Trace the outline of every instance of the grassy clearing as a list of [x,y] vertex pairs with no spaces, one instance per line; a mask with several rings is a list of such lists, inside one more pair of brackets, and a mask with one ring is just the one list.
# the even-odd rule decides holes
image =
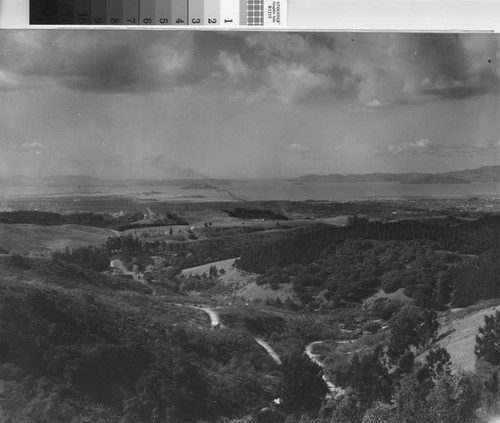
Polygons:
[[243,298],[248,301],[257,300],[264,301],[268,299],[277,299],[278,297],[284,302],[288,298],[295,301],[298,301],[298,298],[291,284],[280,284],[279,289],[273,290],[268,284],[264,285],[258,285],[254,280],[243,287],[237,291],[235,295],[239,296]]
[[203,273],[209,274],[209,270],[211,266],[216,266],[218,270],[223,269],[227,272],[230,270],[234,270],[232,266],[237,258],[232,258],[225,260],[221,261],[213,262],[203,265],[185,269],[182,271],[182,275],[187,276],[203,275]]
[[71,248],[75,248],[88,245],[101,245],[110,237],[115,236],[115,232],[109,229],[77,225],[46,226],[31,224],[0,224],[0,247],[10,251],[22,254],[25,252],[36,251],[41,251],[45,252],[55,250],[61,250],[67,247]]
[[401,288],[391,293],[386,293],[381,289],[375,294],[371,296],[364,300],[363,304],[363,308],[368,309],[371,307],[376,300],[382,298],[386,298],[390,300],[398,300],[402,302],[400,303],[406,304],[413,303],[413,299],[412,299],[404,294],[404,288]]
[[[475,339],[478,332],[478,328],[484,324],[484,316],[494,314],[496,309],[500,309],[500,300],[496,300],[483,303],[464,309],[453,309],[445,313],[440,319],[441,326],[439,331],[438,338],[443,337],[439,341],[434,344],[432,348],[441,347],[445,347],[448,351],[451,357],[453,371],[465,370],[466,371],[474,371],[476,364],[476,357],[474,353]],[[416,358],[422,362],[427,351]]]
[[[234,258],[226,260],[214,262],[203,265],[182,270],[182,276],[208,275],[211,266],[216,266],[217,270],[224,269],[224,274],[219,274],[218,280],[226,287],[231,289],[221,290],[219,294],[222,296],[233,296],[240,297],[247,301],[259,300],[264,301],[268,299],[275,299],[279,297],[284,302],[288,297],[292,300],[297,300],[297,296],[291,284],[281,284],[278,290],[274,290],[268,285],[257,285],[256,280],[258,275],[242,271],[233,267],[233,264],[237,258]],[[217,292],[211,292],[216,296]]]
[[233,267],[236,258],[226,260],[213,262],[203,265],[182,270],[182,275],[187,277],[197,275],[201,276],[204,274],[209,275],[209,270],[211,266],[215,266],[219,272],[222,268],[226,272],[218,275],[218,281],[220,282],[217,287],[207,292],[210,296],[219,298],[236,296],[241,297],[248,301],[261,297],[258,295],[252,295],[251,292],[246,295],[248,286],[256,285],[255,281],[258,275],[242,271]]
[[346,226],[347,224],[348,219],[349,215],[342,215],[344,216],[339,216],[328,218],[321,218],[315,219],[315,222],[329,224],[335,226]]

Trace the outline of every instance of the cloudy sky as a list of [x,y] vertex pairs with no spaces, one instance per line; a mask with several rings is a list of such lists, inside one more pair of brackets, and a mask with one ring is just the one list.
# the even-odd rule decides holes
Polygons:
[[99,31],[0,31],[0,175],[86,174],[113,178],[137,177],[158,178],[203,174],[212,177],[290,177],[306,174],[388,172],[438,172],[498,164],[500,155],[500,67],[500,36],[483,34],[255,33]]

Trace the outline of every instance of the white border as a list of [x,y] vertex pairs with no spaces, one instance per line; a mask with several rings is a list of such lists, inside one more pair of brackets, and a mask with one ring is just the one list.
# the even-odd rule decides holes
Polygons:
[[[288,25],[271,30],[283,30],[390,31],[420,32],[425,31],[489,31],[500,32],[500,1],[496,0],[288,0]],[[29,0],[0,0],[0,28],[60,28],[63,26],[29,26]],[[97,28],[147,30],[177,30],[181,29],[198,30],[220,30],[224,28],[217,25],[203,26],[122,26],[102,27],[73,25],[66,28],[81,29],[93,29]],[[270,30],[271,28],[261,28],[240,26],[231,28],[231,30]]]

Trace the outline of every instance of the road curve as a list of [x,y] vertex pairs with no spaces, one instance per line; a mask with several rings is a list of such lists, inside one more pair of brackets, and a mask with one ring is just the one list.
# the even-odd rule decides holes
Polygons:
[[[319,345],[324,341],[316,341],[312,342],[306,346],[305,353],[310,359],[312,361],[316,364],[323,368],[324,368],[324,365],[320,358],[319,354],[314,354],[312,351],[314,345]],[[323,379],[327,385],[329,392],[329,397],[335,398],[345,393],[343,389],[333,384],[326,376],[323,371]]]
[[222,327],[222,326],[218,313],[213,309],[209,307],[205,307],[193,306],[193,307],[203,311],[209,315],[212,327]]
[[[223,327],[219,315],[216,310],[210,307],[204,306],[186,305],[189,307],[195,308],[203,311],[209,315],[212,328],[219,327]],[[268,343],[260,338],[254,336],[254,340],[265,349],[268,354],[278,365],[282,364],[280,357]],[[307,345],[305,349],[305,354],[316,364],[323,368],[324,366],[319,358],[319,354],[314,354],[312,350],[314,346],[322,343],[324,341],[315,341]],[[325,374],[323,374],[323,379],[326,383],[329,391],[328,397],[335,398],[341,395],[345,392],[342,388],[338,387],[328,380]],[[179,306],[184,306],[181,304],[175,304]]]
[[139,282],[145,286],[152,290],[152,295],[157,296],[158,294],[156,290],[151,286],[143,279],[141,274],[137,274],[133,272],[128,270],[120,259],[116,259],[110,262],[110,267],[112,267],[120,270],[123,275],[127,275],[131,276],[134,280]]
[[281,365],[281,361],[278,355],[275,351],[268,343],[263,340],[259,338],[255,337],[255,341],[264,348],[273,360],[279,365]]
[[[217,311],[210,307],[190,306],[196,308],[203,311],[209,315],[211,322],[212,328],[217,327],[223,327],[218,314]],[[279,365],[281,365],[281,361],[278,354],[275,351],[269,344],[260,338],[254,337],[254,339],[259,345],[263,347],[271,358]]]

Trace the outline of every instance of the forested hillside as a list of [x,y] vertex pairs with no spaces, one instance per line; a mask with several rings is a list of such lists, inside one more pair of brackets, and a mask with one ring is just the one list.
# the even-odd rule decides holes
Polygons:
[[440,309],[451,300],[457,305],[468,305],[480,299],[491,298],[498,295],[498,251],[500,231],[500,218],[492,217],[470,222],[458,222],[453,219],[435,219],[386,223],[378,222],[370,223],[358,218],[350,220],[350,225],[345,228],[319,227],[313,232],[302,234],[298,233],[286,239],[259,245],[244,251],[236,264],[240,269],[261,274],[260,282],[269,284],[292,283],[305,305],[318,300],[315,296],[322,291],[326,301],[333,301],[333,306],[348,302],[358,302],[372,294],[379,287],[389,294],[400,287],[421,306]]
[[207,330],[206,315],[201,311],[152,297],[146,286],[132,280],[97,274],[75,265],[57,261],[33,261],[5,258],[0,263],[0,398],[3,421],[51,422],[150,422],[154,421],[187,422],[246,413],[254,407],[269,402],[278,388],[279,379],[275,364],[244,330],[232,329],[217,331]]
[[129,229],[153,226],[170,225],[188,225],[185,221],[174,213],[167,211],[153,221],[143,221],[144,216],[142,212],[129,213],[125,213],[117,215],[113,215],[106,213],[82,212],[63,214],[46,211],[20,210],[9,212],[0,212],[0,223],[15,224],[25,224],[52,225],[75,224],[99,227],[115,228],[120,231],[124,231]]

